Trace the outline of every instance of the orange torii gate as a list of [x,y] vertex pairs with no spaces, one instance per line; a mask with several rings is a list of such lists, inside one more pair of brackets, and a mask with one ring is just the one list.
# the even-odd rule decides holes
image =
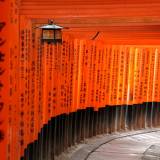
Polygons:
[[[41,25],[39,18],[35,23],[36,15],[20,15],[19,10],[19,2],[12,0],[9,1],[1,1],[2,14],[0,18],[0,46],[0,99],[0,155],[3,160],[17,160],[23,157],[29,157],[29,159],[40,159],[40,157],[54,156],[59,154],[65,149],[81,139],[86,137],[95,135],[96,133],[89,134],[93,130],[89,130],[96,123],[104,121],[113,125],[114,117],[110,120],[106,121],[105,112],[108,118],[110,113],[115,114],[114,109],[124,105],[133,109],[143,106],[143,109],[149,107],[153,109],[153,107],[158,110],[155,117],[159,115],[160,89],[160,75],[160,46],[116,45],[106,44],[102,42],[79,39],[67,32],[63,34],[63,44],[50,44],[41,42],[41,32],[34,27]],[[141,117],[135,116],[140,119],[149,114],[145,112],[141,112]],[[86,111],[92,107],[92,111],[88,118]],[[88,127],[88,133],[84,136],[84,127]],[[123,120],[126,118],[123,113],[121,116]],[[96,117],[102,110],[102,115]],[[68,125],[73,125],[71,128],[67,129]],[[73,134],[73,141],[69,134]],[[111,111],[105,111],[108,107]],[[127,107],[125,112],[129,112]],[[58,141],[61,137],[61,143]],[[45,148],[49,147],[49,151]],[[93,111],[94,117],[91,114]],[[83,119],[83,112],[85,118]]]

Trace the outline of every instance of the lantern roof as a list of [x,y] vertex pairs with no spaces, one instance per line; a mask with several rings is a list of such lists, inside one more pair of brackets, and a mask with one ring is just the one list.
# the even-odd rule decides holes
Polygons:
[[52,30],[57,29],[63,29],[63,27],[53,24],[49,24],[45,25],[38,28],[45,29],[54,29]]

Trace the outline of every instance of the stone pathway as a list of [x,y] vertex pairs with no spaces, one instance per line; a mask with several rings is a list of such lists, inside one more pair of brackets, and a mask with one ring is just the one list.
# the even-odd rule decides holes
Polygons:
[[136,135],[133,135],[126,137],[119,138],[112,141],[101,146],[91,154],[90,155],[87,159],[88,160],[160,160],[160,131],[156,132],[154,132]]

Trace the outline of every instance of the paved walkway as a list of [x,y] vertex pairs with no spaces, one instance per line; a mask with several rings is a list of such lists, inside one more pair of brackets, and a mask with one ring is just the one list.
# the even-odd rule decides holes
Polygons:
[[137,135],[133,135],[126,137],[119,138],[111,141],[101,146],[91,154],[90,155],[87,159],[88,160],[160,160],[160,131],[155,132],[147,133]]

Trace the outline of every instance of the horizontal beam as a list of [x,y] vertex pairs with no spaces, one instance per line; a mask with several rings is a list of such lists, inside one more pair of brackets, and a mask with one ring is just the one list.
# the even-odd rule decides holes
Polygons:
[[38,1],[36,5],[36,2],[35,5],[22,5],[20,10],[20,14],[24,14],[26,15],[30,14],[35,15],[41,15],[39,14],[45,15],[64,16],[76,17],[79,16],[103,16],[112,17],[119,16],[117,17],[124,16],[122,17],[133,16],[160,16],[159,7],[160,9],[160,3],[154,4],[149,4],[131,5],[127,4],[115,5],[67,5],[63,4],[59,5],[53,5],[44,3],[44,5],[39,5],[39,3]]
[[151,0],[153,1],[149,0],[126,0],[128,1],[121,0],[97,0],[99,1],[95,0],[62,0],[64,1],[60,0],[21,0],[21,3],[25,4],[32,3],[37,3],[35,2],[41,3],[45,3],[43,2],[49,3],[61,5],[64,4],[125,4],[123,3],[132,4],[142,4],[151,3],[149,4],[154,3],[159,3],[159,0]]
[[[67,27],[69,27],[69,30],[73,30],[78,31],[76,30],[86,31],[90,30],[91,31],[99,30],[100,31],[109,32],[113,31],[114,32],[154,32],[159,32],[160,30],[160,19],[155,18],[155,19],[146,18],[142,18],[142,19],[137,17],[129,19],[125,18],[113,18],[111,19],[101,18],[61,18],[47,17],[49,18],[53,18],[55,23],[62,26]],[[46,18],[41,18],[43,19],[36,17],[38,18],[32,18],[32,22],[33,24],[42,25],[48,23],[48,19]]]

